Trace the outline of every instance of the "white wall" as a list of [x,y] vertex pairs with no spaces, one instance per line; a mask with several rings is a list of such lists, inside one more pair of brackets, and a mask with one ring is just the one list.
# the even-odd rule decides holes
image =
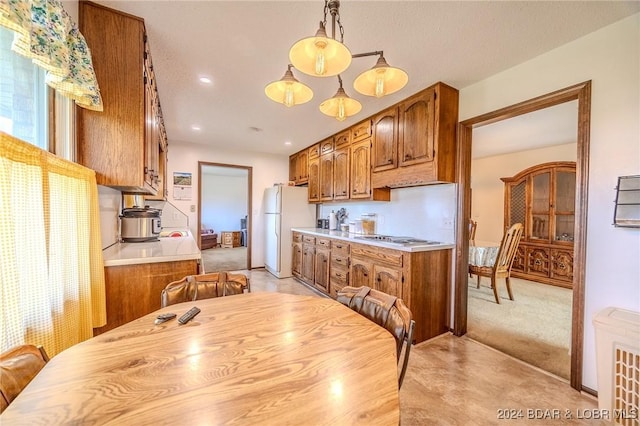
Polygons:
[[201,226],[215,230],[220,241],[222,231],[240,231],[240,219],[248,215],[247,206],[248,199],[247,196],[247,176],[224,176],[212,174],[204,174],[202,178],[203,182],[203,194],[201,202],[202,215],[201,216]]
[[169,140],[168,165],[168,181],[172,181],[173,172],[192,172],[192,200],[173,200],[173,187],[169,184],[168,193],[168,200],[188,216],[190,229],[196,235],[198,219],[197,207],[198,203],[198,161],[252,167],[252,210],[249,214],[251,221],[251,261],[252,267],[262,267],[264,263],[264,236],[263,203],[264,189],[271,186],[275,183],[286,183],[288,179],[288,157],[268,154],[237,151],[227,151],[211,148],[205,145],[185,142],[176,142]]
[[477,222],[476,240],[483,241],[501,241],[504,231],[504,183],[500,178],[513,176],[523,170],[538,164],[555,161],[576,161],[577,145],[573,143],[513,153],[476,159],[472,160],[471,173],[471,187],[472,191],[471,218]]
[[589,183],[586,266],[584,358],[583,385],[597,390],[595,333],[592,323],[593,315],[609,305],[640,312],[640,230],[612,227],[614,191],[618,176],[640,174],[640,14],[636,14],[478,83],[460,90],[460,121],[588,80],[592,82]]

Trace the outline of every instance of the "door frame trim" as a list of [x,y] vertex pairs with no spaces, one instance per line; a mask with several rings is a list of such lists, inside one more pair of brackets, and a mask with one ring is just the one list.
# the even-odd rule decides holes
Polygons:
[[567,102],[578,100],[577,156],[576,161],[576,211],[574,229],[574,267],[572,313],[571,370],[570,384],[574,389],[582,390],[584,323],[586,240],[588,192],[591,92],[591,80],[578,84],[462,121],[458,126],[457,160],[456,169],[458,186],[457,191],[457,205],[455,267],[454,316],[453,333],[459,337],[467,332],[467,298],[468,256],[469,238],[468,222],[471,214],[471,190],[470,185],[472,130],[477,127],[493,123]]
[[201,230],[202,198],[202,167],[205,166],[221,167],[243,169],[247,171],[247,236],[247,260],[246,269],[251,271],[251,256],[252,226],[252,171],[253,167],[221,163],[198,161],[198,213],[197,217],[198,219],[197,227],[198,233],[197,240],[199,249],[201,246],[201,241],[200,228]]

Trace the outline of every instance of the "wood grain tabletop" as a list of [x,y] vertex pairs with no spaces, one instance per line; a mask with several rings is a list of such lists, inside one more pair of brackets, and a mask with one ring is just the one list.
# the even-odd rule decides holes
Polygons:
[[[396,356],[394,339],[387,331],[332,299],[277,293],[248,293],[169,306],[72,347],[54,357],[0,417],[0,424],[56,425],[61,424],[208,424],[266,424],[397,425],[399,421]],[[202,312],[186,325],[178,325],[177,318],[156,326],[153,321],[160,312],[175,312],[178,317],[194,305]]]

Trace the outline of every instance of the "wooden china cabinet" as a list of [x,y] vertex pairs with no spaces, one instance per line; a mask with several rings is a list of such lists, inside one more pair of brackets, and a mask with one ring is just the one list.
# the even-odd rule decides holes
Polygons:
[[519,222],[524,224],[524,232],[516,254],[512,268],[512,276],[529,280],[568,288],[572,288],[573,276],[573,260],[576,180],[575,176],[576,162],[550,162],[528,168],[511,177],[501,179],[505,184],[504,198],[505,214],[505,228]]

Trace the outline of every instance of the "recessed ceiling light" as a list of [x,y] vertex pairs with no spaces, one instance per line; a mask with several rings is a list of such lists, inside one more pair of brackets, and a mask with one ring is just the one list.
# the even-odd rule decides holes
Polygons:
[[201,127],[197,125],[193,125],[191,126],[192,130],[196,131],[200,131],[201,129]]
[[199,81],[206,84],[211,84],[212,82],[212,80],[210,78],[206,77],[201,77],[200,76]]
[[284,144],[288,146],[290,146],[292,143],[289,141],[285,141]]

